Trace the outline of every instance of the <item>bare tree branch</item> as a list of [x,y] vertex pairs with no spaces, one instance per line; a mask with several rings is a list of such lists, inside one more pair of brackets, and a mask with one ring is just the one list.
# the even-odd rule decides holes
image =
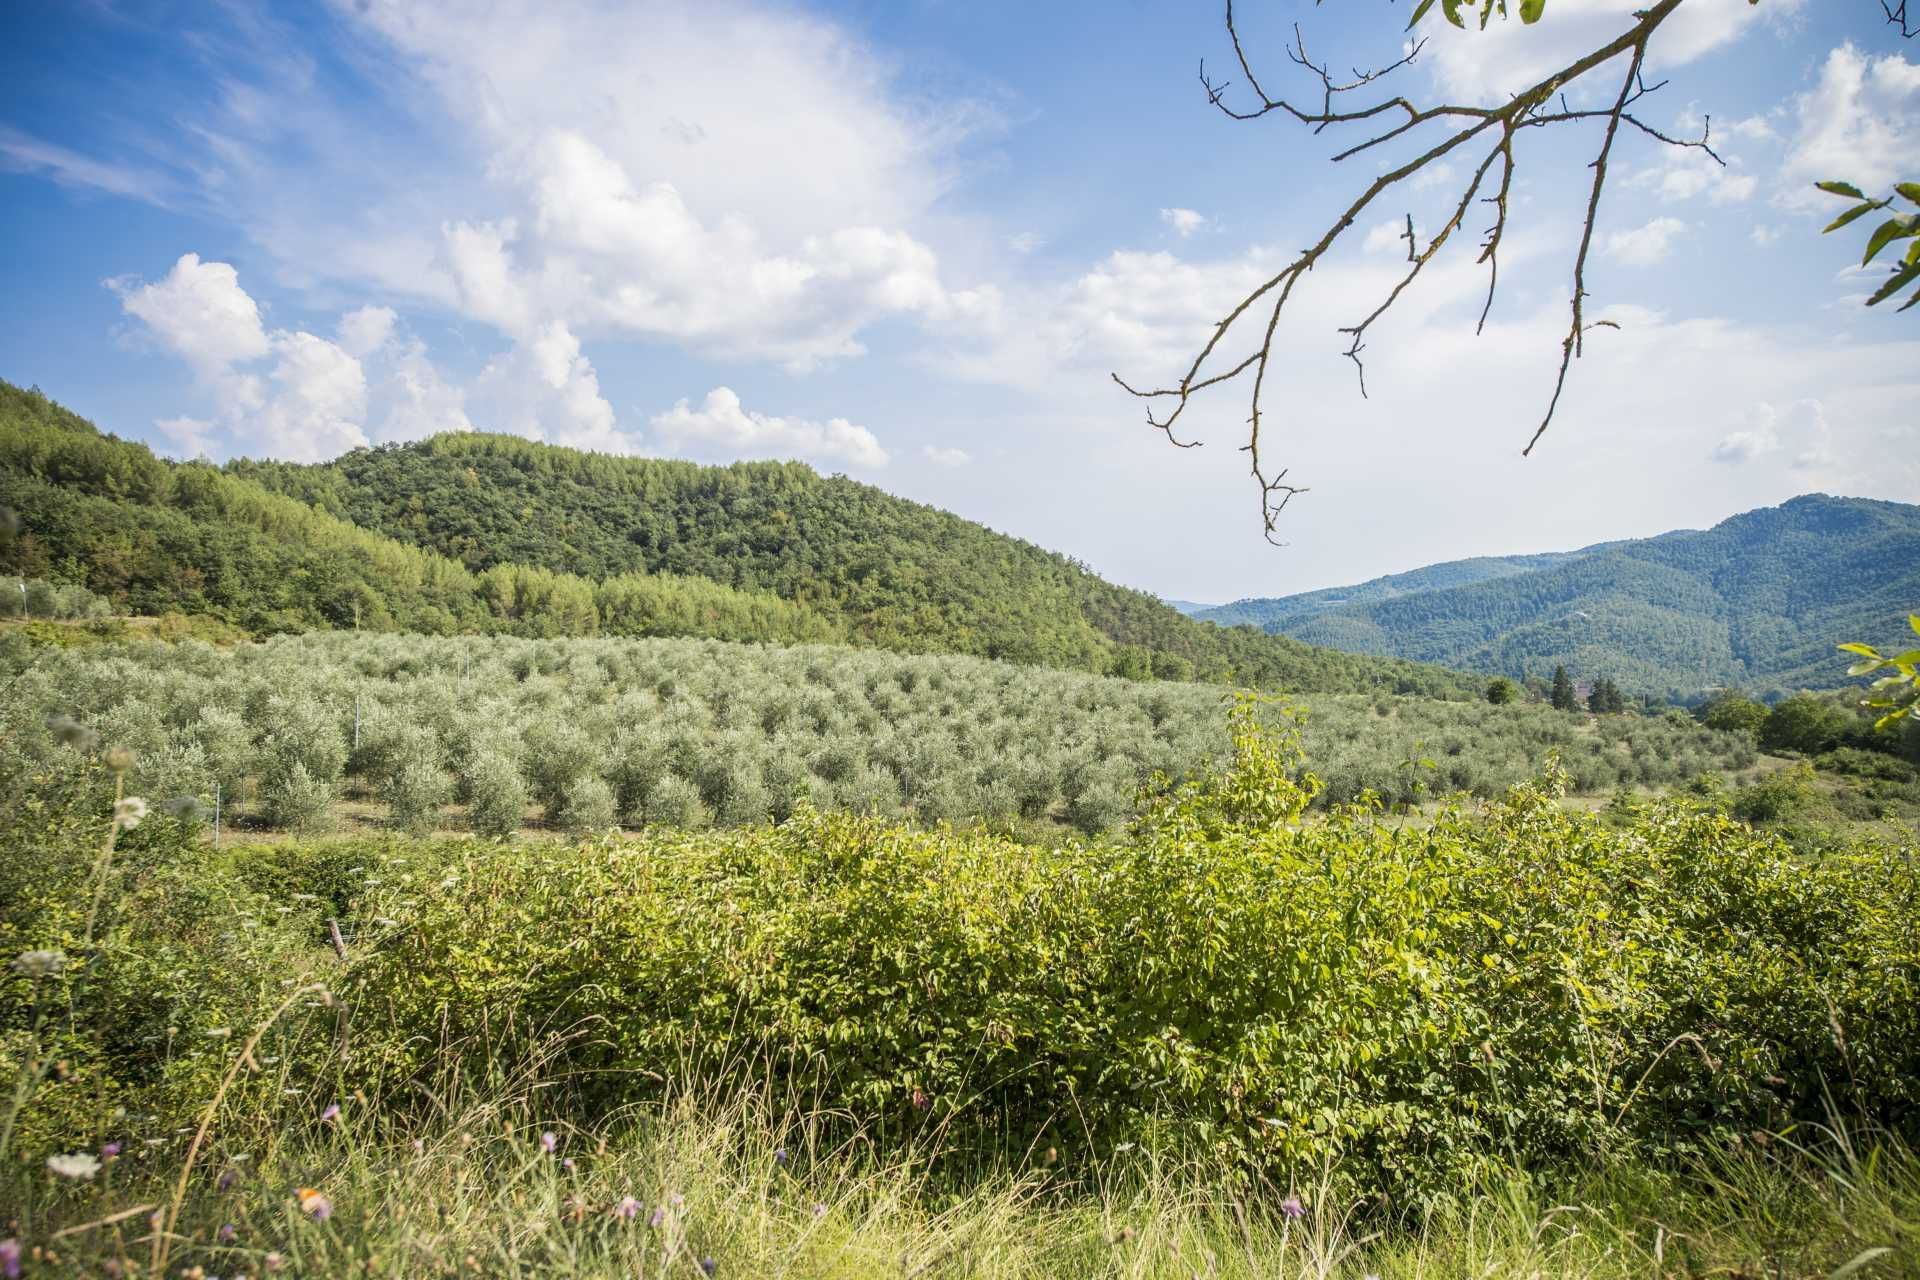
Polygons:
[[1900,28],[1904,38],[1911,39],[1920,34],[1920,28],[1910,24],[1908,17],[1908,0],[1901,0],[1896,4],[1889,0],[1881,0],[1883,10],[1889,23]]
[[[1277,516],[1302,487],[1285,483],[1286,469],[1270,476],[1263,456],[1264,394],[1275,369],[1273,340],[1296,287],[1323,257],[1388,190],[1464,148],[1477,158],[1446,219],[1421,246],[1411,214],[1406,217],[1407,269],[1378,306],[1357,324],[1339,329],[1350,340],[1344,356],[1353,361],[1365,396],[1364,352],[1369,331],[1396,303],[1464,224],[1476,202],[1492,207],[1492,224],[1484,233],[1477,261],[1488,268],[1488,292],[1475,332],[1483,331],[1497,291],[1500,248],[1506,235],[1516,163],[1514,143],[1525,131],[1601,120],[1606,129],[1595,159],[1571,286],[1571,319],[1552,399],[1523,453],[1529,453],[1551,422],[1572,361],[1582,355],[1586,332],[1611,322],[1586,322],[1586,271],[1610,159],[1623,124],[1663,145],[1698,150],[1722,164],[1705,128],[1698,139],[1675,138],[1636,116],[1634,106],[1665,83],[1647,84],[1641,76],[1650,40],[1683,0],[1651,0],[1622,34],[1497,106],[1446,104],[1422,106],[1399,94],[1349,109],[1345,101],[1416,61],[1425,44],[1416,44],[1399,60],[1376,71],[1354,70],[1350,79],[1337,79],[1327,64],[1313,60],[1297,25],[1287,59],[1314,81],[1318,105],[1303,106],[1270,94],[1256,73],[1226,0],[1226,26],[1242,78],[1254,102],[1245,108],[1227,100],[1230,83],[1211,80],[1203,63],[1199,77],[1209,102],[1234,120],[1253,120],[1277,113],[1318,133],[1335,126],[1363,126],[1367,135],[1333,155],[1336,163],[1435,125],[1448,129],[1415,157],[1377,176],[1338,216],[1319,239],[1251,291],[1218,322],[1180,380],[1171,386],[1140,390],[1114,375],[1115,382],[1148,404],[1147,423],[1183,449],[1202,442],[1177,438],[1174,428],[1196,394],[1252,372],[1245,451],[1260,493],[1264,536],[1275,542]],[[1604,108],[1574,109],[1562,92],[1589,73],[1625,54],[1630,62],[1612,103]],[[1218,371],[1213,364],[1230,332],[1255,312],[1261,313],[1261,333],[1251,352]]]

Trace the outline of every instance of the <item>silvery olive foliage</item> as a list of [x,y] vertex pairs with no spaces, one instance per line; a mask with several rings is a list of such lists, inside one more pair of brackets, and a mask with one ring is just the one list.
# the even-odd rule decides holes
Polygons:
[[[330,824],[346,804],[406,830],[463,828],[502,838],[531,823],[563,831],[748,825],[786,819],[800,805],[933,823],[1050,824],[1096,835],[1124,825],[1153,776],[1185,777],[1225,757],[1221,691],[1207,686],[1098,677],[960,657],[910,656],[823,646],[779,647],[690,639],[469,639],[329,633],[223,648],[191,642],[9,651],[10,692],[0,750],[46,759],[61,749],[53,719],[133,749],[132,785],[151,797],[220,798],[225,818],[305,831]],[[1667,718],[1564,716],[1539,705],[1329,694],[1305,699],[1304,748],[1325,785],[1320,808],[1373,795],[1393,806],[1463,791],[1487,799],[1536,774],[1551,751],[1579,793],[1659,787],[1753,763],[1753,738]]]

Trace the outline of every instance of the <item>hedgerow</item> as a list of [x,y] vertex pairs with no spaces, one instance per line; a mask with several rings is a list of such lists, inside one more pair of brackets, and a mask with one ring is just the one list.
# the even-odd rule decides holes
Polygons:
[[442,877],[374,896],[397,924],[353,988],[357,1032],[382,1051],[362,1067],[400,1097],[413,1074],[445,1069],[450,1044],[499,1062],[553,1051],[551,1036],[571,1028],[551,1105],[593,1115],[635,1100],[678,1071],[776,1073],[834,1109],[898,1137],[938,1129],[952,1147],[1014,1159],[1048,1146],[1100,1149],[1169,1134],[1284,1180],[1336,1162],[1382,1188],[1425,1195],[1495,1165],[1551,1166],[1617,1155],[1657,1161],[1842,1111],[1912,1131],[1920,1098],[1920,960],[1912,867],[1898,850],[1865,846],[1810,862],[1713,810],[1677,800],[1644,807],[1623,831],[1555,803],[1562,775],[1518,787],[1479,813],[1454,809],[1417,831],[1366,807],[1337,807],[1324,822],[1297,823],[1319,785],[1247,707],[1236,717],[1231,767],[1163,790],[1123,840],[1022,845],[982,832],[926,832],[806,808],[779,829],[648,837],[455,856]]

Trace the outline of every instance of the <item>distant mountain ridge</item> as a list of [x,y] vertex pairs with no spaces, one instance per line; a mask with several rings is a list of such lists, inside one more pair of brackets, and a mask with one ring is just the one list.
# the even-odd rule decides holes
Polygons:
[[1650,538],[1598,544],[1572,552],[1453,561],[1354,585],[1277,598],[1244,600],[1196,615],[1223,625],[1251,624],[1315,644],[1519,677],[1544,677],[1561,663],[1579,677],[1608,676],[1635,692],[1684,697],[1735,684],[1760,693],[1842,685],[1845,668],[1833,646],[1848,640],[1899,644],[1907,612],[1920,608],[1920,506],[1813,494],[1729,518],[1709,529],[1676,531]]

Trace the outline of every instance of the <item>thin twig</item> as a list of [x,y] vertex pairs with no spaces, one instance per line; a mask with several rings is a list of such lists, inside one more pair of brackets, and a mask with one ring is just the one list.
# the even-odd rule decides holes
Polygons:
[[[1635,14],[1631,28],[1499,105],[1445,104],[1422,106],[1399,94],[1349,109],[1344,100],[1414,62],[1425,46],[1417,42],[1397,61],[1375,71],[1354,70],[1351,79],[1336,79],[1328,65],[1313,58],[1297,25],[1287,58],[1317,81],[1318,106],[1306,107],[1270,94],[1255,71],[1227,0],[1225,25],[1252,104],[1243,107],[1227,100],[1228,83],[1211,80],[1203,63],[1200,79],[1209,102],[1233,120],[1251,120],[1277,113],[1318,133],[1332,126],[1368,126],[1372,134],[1334,154],[1334,162],[1346,160],[1441,121],[1452,129],[1413,158],[1376,176],[1312,245],[1250,291],[1218,321],[1178,382],[1144,390],[1113,374],[1116,385],[1149,404],[1146,423],[1181,449],[1203,443],[1176,435],[1176,424],[1196,394],[1252,372],[1245,443],[1241,445],[1261,494],[1263,533],[1276,543],[1276,517],[1303,488],[1285,483],[1286,469],[1271,476],[1263,459],[1264,397],[1274,366],[1273,343],[1295,287],[1386,191],[1464,148],[1473,147],[1477,161],[1450,214],[1422,250],[1408,218],[1408,268],[1381,303],[1359,323],[1340,329],[1350,340],[1344,354],[1357,366],[1363,397],[1366,392],[1362,355],[1368,330],[1392,308],[1459,228],[1476,201],[1493,206],[1493,223],[1484,234],[1477,261],[1488,268],[1488,289],[1475,332],[1483,332],[1494,303],[1516,169],[1514,140],[1522,131],[1603,119],[1606,132],[1596,157],[1573,275],[1570,329],[1548,410],[1523,451],[1529,454],[1554,417],[1572,360],[1582,354],[1586,331],[1616,324],[1586,321],[1586,271],[1611,154],[1623,125],[1659,144],[1700,151],[1721,165],[1706,126],[1698,139],[1676,137],[1642,120],[1633,108],[1666,82],[1646,83],[1642,73],[1650,40],[1683,0],[1656,0]],[[1566,87],[1623,54],[1632,55],[1628,71],[1610,107],[1576,110],[1567,100]],[[1257,346],[1222,370],[1213,364],[1230,332],[1258,307],[1266,311]],[[1492,195],[1480,195],[1497,165],[1500,173]],[[1474,143],[1489,133],[1494,140],[1483,154]]]

